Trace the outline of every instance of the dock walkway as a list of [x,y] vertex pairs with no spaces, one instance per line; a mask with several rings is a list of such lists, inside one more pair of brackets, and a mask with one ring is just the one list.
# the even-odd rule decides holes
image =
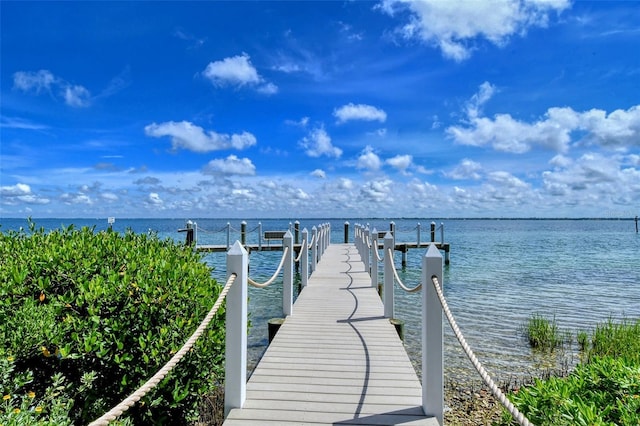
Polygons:
[[286,319],[247,383],[247,398],[243,408],[232,410],[223,424],[227,426],[246,425],[318,425],[322,424],[395,425],[438,425],[437,419],[423,414],[421,384],[393,325],[383,315],[383,305],[376,289],[371,287],[370,278],[354,244],[330,244],[293,307],[293,314]]

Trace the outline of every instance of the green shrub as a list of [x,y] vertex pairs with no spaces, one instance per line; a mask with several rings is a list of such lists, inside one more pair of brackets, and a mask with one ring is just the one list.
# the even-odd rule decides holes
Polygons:
[[[88,228],[76,229],[72,226],[47,233],[30,222],[30,231],[0,233],[0,355],[8,363],[0,385],[5,411],[0,410],[0,424],[12,424],[6,416],[13,416],[34,395],[38,398],[50,395],[48,404],[36,413],[36,404],[29,411],[37,419],[53,416],[53,407],[67,407],[67,418],[74,424],[84,424],[98,417],[138,388],[175,354],[203,319],[221,290],[211,275],[209,269],[192,250],[152,235],[106,231],[97,233]],[[195,418],[201,397],[217,387],[222,371],[224,352],[224,310],[220,309],[214,321],[192,350],[158,386],[124,415],[136,423],[185,424]],[[51,397],[52,387],[56,387],[55,398]]]
[[530,317],[528,321],[523,327],[523,333],[532,348],[543,350],[552,350],[562,345],[564,340],[558,328],[554,316],[553,320],[549,320],[538,314],[535,314]]
[[[587,362],[579,364],[566,378],[552,377],[547,380],[536,380],[534,384],[510,393],[509,398],[520,411],[534,424],[539,426],[548,425],[640,425],[640,321],[616,323],[610,320],[597,326],[591,337],[591,348],[587,348],[588,353]],[[499,425],[517,424],[505,410]],[[578,340],[581,346],[587,347],[589,340],[586,332],[580,332]]]

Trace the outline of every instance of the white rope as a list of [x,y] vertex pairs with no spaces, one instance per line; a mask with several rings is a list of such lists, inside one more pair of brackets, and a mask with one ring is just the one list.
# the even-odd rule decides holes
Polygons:
[[[401,280],[397,272],[395,265],[393,261],[391,261],[390,263],[396,281],[403,290],[409,293],[413,293],[419,291],[422,287],[422,283],[419,284],[413,288],[409,288],[404,285],[404,284]],[[393,255],[392,254],[391,249],[388,249],[387,254],[391,258],[389,259],[393,259]]]
[[534,426],[511,402],[501,391],[494,382],[474,354],[472,350],[467,343],[459,328],[453,316],[443,295],[437,276],[434,275],[431,279],[436,291],[444,312],[460,344],[471,362],[484,381],[491,390],[494,396],[510,413],[517,422],[522,426]]
[[369,248],[371,247],[371,242],[368,235],[365,238],[366,247]]
[[279,265],[277,269],[273,275],[270,279],[263,283],[258,283],[253,280],[250,278],[248,278],[248,283],[253,286],[259,288],[264,288],[268,286],[274,282],[279,273],[282,268],[289,249],[289,247],[284,247],[283,254],[282,258]]
[[375,250],[374,250],[376,258],[378,262],[382,262],[384,259],[385,258],[381,257],[378,251],[378,249],[379,248],[375,247]]
[[191,349],[197,340],[204,332],[215,316],[235,280],[237,276],[235,273],[229,276],[228,280],[210,311],[200,325],[183,346],[158,372],[141,387],[120,403],[96,420],[89,424],[91,426],[104,426],[117,418],[130,408],[156,386]]
[[294,262],[298,262],[301,260],[302,254],[304,251],[307,244],[307,240],[305,239],[302,244],[301,248],[298,254],[297,258],[295,258]]

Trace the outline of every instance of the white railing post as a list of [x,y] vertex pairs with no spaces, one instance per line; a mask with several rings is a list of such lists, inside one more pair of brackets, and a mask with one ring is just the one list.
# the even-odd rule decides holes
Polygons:
[[248,255],[241,242],[237,241],[227,253],[227,279],[233,274],[237,275],[234,283],[229,290],[226,300],[226,329],[225,358],[225,387],[224,408],[225,418],[233,408],[242,408],[246,398],[247,354],[247,301]]
[[284,234],[283,241],[283,249],[288,248],[283,267],[283,312],[285,317],[292,314],[293,296],[293,280],[294,260],[295,256],[293,252],[293,235],[289,230]]
[[387,232],[384,239],[384,277],[383,292],[384,314],[385,318],[394,318],[394,283],[393,264],[394,260],[393,256],[394,244],[394,238],[390,232]]
[[373,239],[372,243],[371,258],[371,269],[370,273],[371,281],[371,286],[377,290],[378,286],[378,258],[377,254],[378,246],[378,232],[375,227],[372,232]]
[[432,277],[436,276],[441,286],[443,285],[443,271],[442,256],[435,244],[430,244],[422,263],[422,399],[423,409],[426,415],[435,416],[438,420],[439,424],[443,424],[444,399],[443,366],[443,336],[442,311],[438,296],[432,282]]
[[309,269],[308,254],[308,232],[307,228],[302,229],[301,245],[300,265],[301,271],[301,285],[303,288],[307,286],[308,282],[308,273]]
[[312,262],[311,266],[312,272],[315,272],[317,268],[317,257],[318,235],[318,230],[315,225],[312,228],[312,237],[313,243],[311,246],[311,256]]
[[370,252],[370,248],[367,242],[369,240],[370,242],[370,231],[369,227],[367,227],[364,232],[364,236],[363,240],[364,242],[363,246],[363,250],[361,254],[362,260],[364,263],[365,267],[365,271],[369,273],[370,271],[370,261],[369,256]]

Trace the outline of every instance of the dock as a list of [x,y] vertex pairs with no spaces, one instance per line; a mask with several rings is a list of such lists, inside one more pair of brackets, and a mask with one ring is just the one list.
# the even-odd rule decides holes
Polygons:
[[224,423],[225,426],[247,425],[424,425],[434,426],[439,425],[437,418],[424,415],[421,384],[394,326],[384,316],[384,307],[354,244],[334,244],[329,246],[293,306],[293,312],[285,320],[248,381],[244,406],[230,411]]

